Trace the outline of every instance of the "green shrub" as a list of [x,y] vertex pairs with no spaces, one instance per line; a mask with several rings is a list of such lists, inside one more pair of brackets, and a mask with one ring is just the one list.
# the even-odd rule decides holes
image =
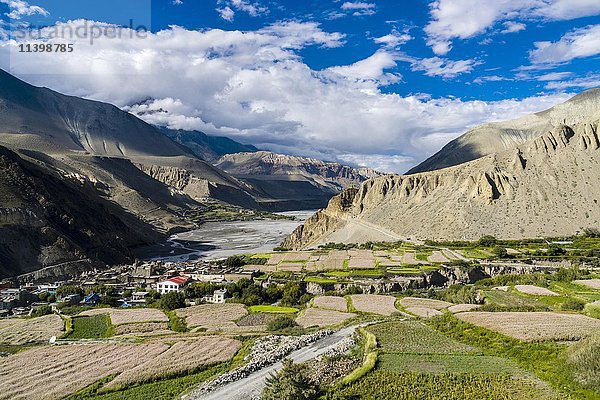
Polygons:
[[600,319],[600,304],[589,303],[591,304],[587,304],[584,306],[584,310],[585,314],[591,317]]
[[283,360],[283,368],[275,375],[270,375],[266,380],[266,384],[261,397],[262,400],[310,400],[317,399],[319,394],[318,387],[311,382],[309,378],[309,369],[307,365],[303,364],[294,364],[290,358]]
[[284,329],[293,327],[297,326],[296,322],[293,319],[286,316],[280,316],[268,322],[267,327],[268,331],[279,331]]
[[581,311],[583,310],[585,306],[585,302],[576,299],[570,298],[560,306],[562,310],[571,311]]
[[159,303],[161,308],[165,310],[171,311],[177,309],[185,307],[185,295],[180,292],[171,292],[164,294],[161,298]]
[[33,310],[32,309],[31,316],[34,317],[38,317],[50,314],[52,313],[52,308],[48,305],[43,305],[39,307]]

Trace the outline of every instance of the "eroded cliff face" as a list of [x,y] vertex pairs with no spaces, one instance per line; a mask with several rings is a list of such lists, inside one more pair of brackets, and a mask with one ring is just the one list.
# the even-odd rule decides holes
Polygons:
[[600,186],[597,181],[600,174],[600,142],[598,134],[599,121],[595,121],[570,125],[557,125],[541,136],[513,149],[491,155],[457,166],[435,171],[404,176],[392,175],[368,180],[356,191],[347,191],[333,199],[326,208],[309,219],[284,242],[283,246],[296,249],[345,238],[351,238],[358,242],[381,239],[377,231],[386,230],[403,237],[426,239],[476,239],[486,234],[504,238],[518,238],[575,234],[581,228],[600,225]]
[[189,196],[194,199],[200,199],[210,197],[209,181],[195,176],[187,170],[176,167],[151,165],[137,164],[138,168],[151,177]]

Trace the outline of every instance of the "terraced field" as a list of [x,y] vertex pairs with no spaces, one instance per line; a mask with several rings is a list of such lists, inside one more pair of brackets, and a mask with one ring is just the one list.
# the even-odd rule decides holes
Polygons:
[[0,344],[20,345],[35,342],[47,342],[53,336],[59,337],[65,333],[64,322],[60,316],[52,314],[36,318],[30,318],[24,319],[20,318],[0,319]]

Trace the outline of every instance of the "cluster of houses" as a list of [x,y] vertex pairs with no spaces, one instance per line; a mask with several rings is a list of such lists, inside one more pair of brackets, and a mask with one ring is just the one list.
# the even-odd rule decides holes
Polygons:
[[[65,281],[59,281],[48,284],[36,284],[26,283],[18,285],[11,281],[0,282],[0,317],[12,315],[21,315],[29,313],[37,307],[43,305],[56,305],[45,302],[39,302],[39,295],[45,292],[55,298],[57,289],[64,285],[75,285],[88,292],[99,285],[112,289],[116,293],[122,295],[126,292],[131,292],[131,296],[119,300],[123,307],[129,307],[145,304],[150,290],[155,290],[162,295],[171,292],[182,292],[187,285],[193,282],[226,283],[236,282],[243,278],[249,278],[253,277],[253,272],[229,267],[220,266],[207,262],[200,261],[195,263],[165,263],[161,262],[137,263],[131,266],[122,266],[100,271],[89,271]],[[95,306],[101,299],[97,293],[85,296],[78,294],[72,294],[56,300],[73,305]],[[211,303],[224,303],[227,295],[226,290],[216,290],[213,295],[204,297],[201,301]]]

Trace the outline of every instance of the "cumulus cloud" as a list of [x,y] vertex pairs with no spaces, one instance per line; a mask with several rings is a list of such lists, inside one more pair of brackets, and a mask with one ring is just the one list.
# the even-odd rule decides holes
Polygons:
[[506,21],[509,25],[505,26],[504,33],[514,32],[524,28],[523,24],[514,20],[521,19],[567,20],[600,14],[600,3],[596,0],[498,0],[490,1],[468,0],[439,0],[432,2],[430,11],[431,19],[425,28],[425,32],[428,36],[428,44],[437,55],[445,55],[451,50],[453,39],[467,39],[486,32],[498,22]]
[[335,19],[344,17],[348,15],[357,16],[370,16],[376,14],[376,4],[364,2],[357,1],[355,2],[345,2],[340,6],[339,10],[333,11],[329,14],[329,19]]
[[[17,51],[10,56],[11,65],[19,76],[34,84],[46,86],[65,93],[113,103],[152,123],[174,128],[199,129],[209,134],[224,135],[274,151],[332,159],[399,172],[404,172],[474,125],[489,121],[506,119],[545,109],[568,98],[563,92],[517,100],[485,101],[464,101],[454,98],[431,98],[421,95],[404,96],[379,90],[386,82],[386,71],[403,56],[383,49],[363,61],[326,70],[314,70],[304,63],[298,52],[307,46],[334,47],[342,44],[343,34],[323,31],[317,24],[280,23],[255,31],[229,31],[214,29],[195,31],[174,27],[139,38],[134,35],[126,35],[119,40],[102,36],[89,45],[89,39],[73,39],[76,51],[69,54],[40,54],[19,55]],[[447,63],[435,64],[429,69],[447,69],[443,74],[466,71],[473,63]],[[6,70],[7,54],[19,42],[0,42],[0,66]],[[74,30],[85,21],[72,21],[65,24]]]
[[217,8],[217,12],[218,12],[221,18],[229,22],[233,22],[235,15],[235,13],[229,6],[222,8]]
[[41,7],[37,6],[33,6],[26,2],[21,0],[0,0],[0,4],[1,3],[8,5],[10,12],[5,14],[5,15],[12,19],[16,19],[17,20],[24,16],[29,16],[33,15],[38,14],[46,16],[50,14],[46,10]]
[[393,83],[396,83],[402,79],[401,75],[392,73],[384,72],[388,69],[395,67],[397,64],[397,55],[384,50],[380,50],[371,56],[367,58],[350,65],[343,66],[339,66],[328,68],[326,72],[330,72],[334,74],[358,83],[373,83],[376,85],[370,87],[373,89]]
[[531,51],[529,57],[533,64],[557,64],[571,61],[572,59],[594,56],[600,54],[600,25],[592,25],[587,27],[575,30],[566,34],[557,42],[544,41],[534,43],[535,49]]

